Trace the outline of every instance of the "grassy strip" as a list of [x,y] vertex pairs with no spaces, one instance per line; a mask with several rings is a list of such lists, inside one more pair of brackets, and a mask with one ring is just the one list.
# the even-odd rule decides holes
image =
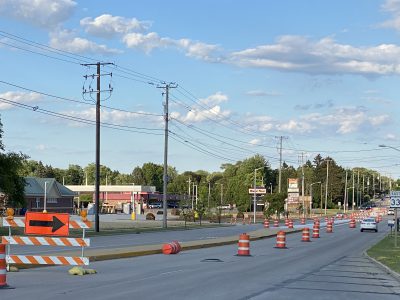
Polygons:
[[371,257],[375,259],[388,267],[395,272],[400,273],[400,234],[398,237],[398,248],[394,248],[394,236],[390,234],[373,246],[367,250],[367,254]]

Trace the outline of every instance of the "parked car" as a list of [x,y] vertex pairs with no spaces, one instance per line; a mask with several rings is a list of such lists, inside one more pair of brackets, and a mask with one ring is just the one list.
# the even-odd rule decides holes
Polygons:
[[157,209],[162,208],[162,203],[151,203],[150,205],[149,203],[149,208],[152,209]]
[[375,218],[366,218],[361,221],[360,227],[360,231],[363,232],[365,230],[372,230],[376,232],[378,232],[378,229],[377,224]]
[[389,208],[387,214],[388,215],[394,215],[394,209],[393,208]]

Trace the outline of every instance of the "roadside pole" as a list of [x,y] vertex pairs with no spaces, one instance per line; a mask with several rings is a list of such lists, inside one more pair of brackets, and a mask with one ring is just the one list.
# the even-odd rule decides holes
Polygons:
[[397,212],[397,208],[394,209],[395,217],[395,231],[394,238],[395,244],[395,248],[397,248],[397,239],[398,227],[397,216],[398,216]]

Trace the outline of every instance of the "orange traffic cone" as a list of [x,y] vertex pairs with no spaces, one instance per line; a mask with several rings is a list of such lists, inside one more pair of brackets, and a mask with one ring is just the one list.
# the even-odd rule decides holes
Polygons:
[[280,231],[277,233],[276,246],[275,248],[284,249],[286,249],[286,233],[284,231]]

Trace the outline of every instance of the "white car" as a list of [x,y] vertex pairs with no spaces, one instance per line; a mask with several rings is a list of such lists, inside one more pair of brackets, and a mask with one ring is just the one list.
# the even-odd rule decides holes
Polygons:
[[394,215],[394,209],[390,208],[391,209],[388,209],[387,215]]
[[360,231],[363,232],[365,230],[372,230],[376,232],[378,232],[378,229],[377,224],[374,218],[367,218],[363,220],[362,219],[360,226]]

